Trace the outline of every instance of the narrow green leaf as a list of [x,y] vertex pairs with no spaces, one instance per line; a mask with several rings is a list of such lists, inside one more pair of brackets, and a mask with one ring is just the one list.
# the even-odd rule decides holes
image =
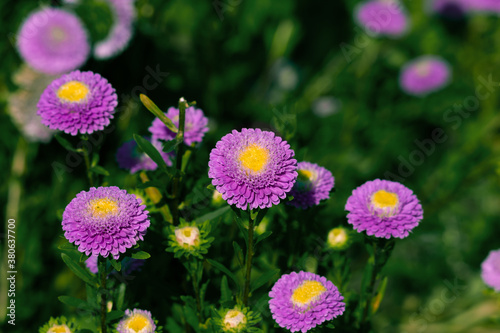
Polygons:
[[256,245],[263,240],[269,237],[272,233],[272,231],[266,231],[260,235],[256,237],[255,245]]
[[245,266],[244,265],[244,257],[243,252],[241,248],[237,242],[235,241],[233,241],[233,246],[235,253],[235,255],[240,266],[241,267]]
[[118,272],[120,272],[121,268],[121,262],[119,262],[114,259],[111,259],[109,260],[114,269]]
[[230,208],[229,206],[225,206],[214,211],[206,214],[195,219],[193,222],[198,223],[202,223],[206,221],[210,221],[215,219],[227,212]]
[[162,148],[165,153],[168,153],[174,150],[180,142],[174,139],[175,140],[171,140],[164,143],[163,144]]
[[160,153],[151,143],[151,142],[144,138],[136,134],[133,134],[134,139],[139,147],[141,149],[161,168],[166,171],[167,167],[166,163],[162,157]]
[[96,166],[98,165],[91,167],[89,170],[94,173],[106,176],[108,176],[110,175],[108,171],[104,168],[101,166]]
[[259,209],[257,216],[255,220],[255,225],[259,225],[259,224],[268,212],[268,208],[264,208],[266,209]]
[[216,190],[215,186],[214,186],[211,184],[210,183],[207,187],[207,189],[212,190],[216,191],[214,190]]
[[379,286],[376,294],[371,303],[371,313],[374,314],[377,312],[382,301],[386,290],[388,279],[388,277],[385,277],[382,281]]
[[97,166],[99,161],[99,154],[94,152],[92,156],[91,167]]
[[92,309],[92,306],[84,300],[70,296],[59,296],[58,299],[63,303],[67,305],[75,307],[79,309],[86,310]]
[[144,94],[140,94],[140,99],[143,104],[146,108],[163,122],[172,132],[177,133],[178,131],[177,127],[173,124],[173,123],[165,114],[162,110],[158,108],[156,104]]
[[65,139],[61,136],[57,134],[54,137],[65,149],[69,151],[78,152],[78,150],[72,146],[72,145],[69,141]]
[[238,280],[234,274],[230,271],[222,264],[216,261],[211,259],[207,259],[207,260],[210,264],[224,273],[230,278],[234,281],[234,282],[238,289],[239,288],[239,284]]
[[114,310],[108,313],[107,312],[106,318],[106,322],[108,323],[115,320],[123,317],[124,313],[124,311],[120,310]]
[[140,251],[132,254],[132,258],[137,259],[147,259],[151,257],[152,256],[148,253],[144,251]]
[[221,301],[222,303],[231,301],[232,299],[232,293],[229,287],[227,278],[224,274],[221,280]]
[[71,243],[70,243],[66,241],[67,242],[63,242],[65,243],[59,245],[58,248],[58,249],[63,250],[77,250],[76,246]]
[[118,288],[118,294],[116,303],[116,307],[118,310],[122,310],[123,308],[125,295],[126,287],[125,283],[121,283]]
[[87,283],[96,287],[100,287],[99,286],[95,279],[88,271],[83,268],[71,258],[67,255],[64,253],[61,254],[62,259],[69,268],[81,279],[86,283]]
[[251,293],[252,293],[259,288],[270,281],[277,275],[279,274],[280,270],[278,269],[274,269],[264,273],[256,279],[253,281],[251,281]]

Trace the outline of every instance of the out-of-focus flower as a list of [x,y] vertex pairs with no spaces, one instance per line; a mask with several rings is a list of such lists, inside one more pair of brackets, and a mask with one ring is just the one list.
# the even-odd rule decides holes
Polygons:
[[273,132],[263,131],[259,129],[244,129],[240,132],[234,130],[222,138],[211,151],[209,163],[209,177],[212,178],[212,183],[228,203],[244,210],[249,206],[250,209],[261,208],[267,208],[279,204],[280,200],[285,198],[287,193],[292,189],[297,177],[297,161],[293,158],[294,152],[288,143],[277,136]]
[[[142,170],[156,170],[158,166],[148,155],[141,151],[139,151],[137,144],[135,140],[131,140],[124,143],[117,151],[116,157],[119,167],[125,169],[129,170],[132,174]],[[172,166],[172,162],[169,154],[162,151],[162,145],[160,141],[152,141],[153,146],[159,151],[164,160],[168,166]]]
[[217,310],[217,315],[214,319],[215,326],[219,328],[219,331],[224,332],[232,333],[255,332],[260,332],[258,328],[251,326],[253,326],[260,322],[260,316],[259,314],[249,310],[249,308],[238,306],[233,307],[235,308],[229,309],[224,308],[218,311]]
[[448,83],[451,75],[451,71],[448,64],[444,60],[439,57],[433,56],[422,56],[406,64],[401,70],[400,77],[399,79],[401,88],[407,93],[411,95],[420,96],[439,90]]
[[170,226],[169,245],[167,251],[174,253],[174,257],[178,258],[182,256],[188,257],[192,255],[201,259],[203,254],[206,254],[210,245],[214,239],[214,237],[208,237],[210,232],[210,225],[209,220],[199,225],[192,223],[182,222],[178,227]]
[[408,28],[408,22],[409,20],[404,10],[400,1],[394,0],[372,0],[360,4],[355,10],[355,17],[360,25],[369,31],[370,35],[386,36],[393,37],[398,37],[404,34]]
[[312,112],[317,116],[321,118],[325,118],[338,112],[343,104],[339,100],[332,96],[323,96],[325,97],[320,97],[313,102],[312,107]]
[[308,162],[300,162],[298,165],[298,178],[289,194],[294,198],[288,204],[304,209],[317,205],[319,205],[320,201],[329,198],[329,194],[334,185],[334,178],[330,171],[316,164]]
[[327,237],[327,246],[332,249],[340,251],[340,250],[344,250],[349,247],[352,241],[352,237],[350,235],[350,231],[343,227],[337,227],[330,230]]
[[487,257],[483,262],[481,266],[482,271],[481,274],[483,281],[497,292],[500,292],[500,249],[498,250],[491,251]]

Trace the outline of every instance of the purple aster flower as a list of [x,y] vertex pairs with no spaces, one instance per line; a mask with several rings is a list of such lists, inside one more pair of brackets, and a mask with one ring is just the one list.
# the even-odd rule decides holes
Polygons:
[[382,35],[393,37],[397,37],[402,35],[407,31],[408,25],[408,18],[399,1],[391,0],[372,0],[360,4],[355,10],[355,15],[358,23],[372,34],[377,36]]
[[94,56],[98,59],[107,59],[116,55],[123,51],[126,47],[131,39],[132,35],[132,27],[135,16],[134,0],[107,0],[113,15],[113,19],[114,23],[105,39],[97,42],[94,48]]
[[498,250],[491,251],[487,257],[483,262],[481,266],[482,271],[481,274],[483,280],[488,286],[492,287],[495,291],[500,292],[500,249]]
[[421,204],[411,190],[399,183],[385,180],[376,179],[365,183],[354,190],[348,199],[345,208],[349,212],[347,216],[349,222],[359,232],[366,230],[367,235],[373,235],[376,237],[389,239],[391,237],[404,238],[408,236],[410,231],[418,225],[423,216],[423,212]]
[[[208,131],[208,120],[201,109],[197,109],[193,107],[186,108],[185,119],[185,123],[184,140],[185,144],[189,146],[197,142],[201,142],[206,131]],[[167,128],[167,127],[159,118],[155,118],[148,130],[152,133],[153,140],[164,140],[169,141],[175,138],[176,134]],[[167,111],[166,115],[173,123],[177,128],[179,125],[179,110],[171,106]]]
[[77,16],[73,14],[60,9],[52,8],[44,8],[31,14],[23,23],[17,36],[17,45],[19,52],[22,57],[31,67],[40,72],[48,74],[61,74],[78,68],[84,64],[88,57],[90,49],[86,31]]
[[298,178],[289,194],[295,198],[287,204],[289,204],[299,208],[305,209],[319,204],[321,200],[329,198],[329,193],[332,189],[334,185],[334,178],[329,170],[315,164],[308,162],[300,162],[298,165]]
[[156,326],[150,311],[135,309],[131,310],[127,309],[124,316],[117,325],[117,329],[118,333],[155,333]]
[[91,133],[95,131],[102,130],[110,123],[118,103],[115,90],[107,80],[99,75],[92,72],[81,72],[77,70],[65,75],[53,81],[45,90],[41,96],[38,105],[38,114],[42,119],[42,123],[52,129],[60,130],[72,135]]
[[499,14],[500,12],[500,2],[497,0],[468,0],[469,9],[474,12],[489,13],[494,13]]
[[88,192],[82,191],[68,204],[63,214],[62,227],[69,242],[78,246],[78,250],[88,256],[93,255],[99,255],[106,257],[111,254],[114,259],[118,259],[120,254],[135,245],[137,241],[142,240],[150,224],[148,212],[144,210],[146,206],[134,195],[115,186],[107,187],[91,188]]
[[[148,155],[143,152],[138,150],[137,144],[134,139],[126,142],[118,149],[116,157],[119,167],[124,169],[128,169],[132,174],[142,170],[156,170],[158,166]],[[164,160],[168,166],[172,165],[169,154],[162,151],[162,145],[160,141],[156,140],[157,141],[152,141],[153,146],[159,151]]]
[[439,57],[433,56],[421,56],[406,64],[401,71],[399,80],[402,90],[411,95],[422,96],[440,89],[446,85],[450,79],[451,73],[449,66],[444,60]]
[[285,198],[287,193],[292,189],[297,177],[297,161],[293,159],[294,153],[289,144],[272,132],[264,131],[257,129],[244,129],[240,132],[234,130],[222,138],[211,151],[210,155],[208,176],[212,179],[212,183],[228,203],[244,210],[250,205],[250,209],[270,207],[279,204],[280,200]]
[[342,302],[343,298],[338,289],[333,283],[325,278],[313,273],[301,271],[283,275],[274,285],[269,293],[270,298],[269,305],[273,318],[279,326],[287,329],[293,332],[301,331],[306,332],[311,329],[342,314],[345,310],[345,303]]
[[462,18],[469,9],[469,0],[432,0],[429,5],[431,11],[450,18],[454,19],[458,18]]

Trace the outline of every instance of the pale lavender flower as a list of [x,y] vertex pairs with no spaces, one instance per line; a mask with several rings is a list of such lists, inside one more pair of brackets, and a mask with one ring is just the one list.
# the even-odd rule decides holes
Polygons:
[[370,0],[359,5],[355,10],[355,16],[359,24],[369,31],[370,34],[381,36],[398,37],[404,34],[408,28],[408,22],[409,20],[404,10],[400,1],[392,0]]
[[402,90],[411,95],[419,96],[423,96],[432,92],[439,90],[449,82],[451,74],[450,68],[446,61],[436,56],[421,56],[406,64],[401,70],[399,80]]
[[489,286],[495,290],[495,291],[500,292],[500,249],[491,251],[487,257],[483,262],[481,266],[482,271],[481,276],[484,282]]

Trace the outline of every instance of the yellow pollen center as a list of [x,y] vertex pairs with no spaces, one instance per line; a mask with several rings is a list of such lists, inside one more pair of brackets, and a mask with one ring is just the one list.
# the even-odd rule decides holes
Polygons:
[[323,284],[317,281],[312,280],[308,280],[303,282],[300,286],[295,289],[293,293],[291,298],[294,304],[303,306],[307,305],[316,299],[327,290],[323,285]]
[[247,147],[240,153],[238,158],[242,165],[244,167],[254,172],[258,172],[262,170],[265,165],[268,163],[269,153],[267,149],[256,144],[252,144]]
[[423,77],[428,76],[430,72],[430,65],[427,61],[423,61],[423,62],[418,63],[415,68],[416,73],[420,76]]
[[375,207],[380,209],[387,208],[395,208],[398,203],[398,198],[397,194],[383,190],[378,190],[380,191],[375,192],[372,197],[372,203]]
[[64,101],[69,102],[80,102],[84,100],[89,93],[89,88],[83,83],[76,81],[69,81],[61,86],[57,91],[58,98]]
[[54,41],[59,42],[65,41],[67,39],[67,35],[65,31],[61,28],[57,27],[55,27],[51,29],[50,34]]
[[98,217],[102,218],[107,216],[116,214],[118,210],[118,206],[116,202],[107,198],[103,198],[99,199],[95,199],[90,201],[90,205],[91,213],[94,217]]
[[298,180],[304,182],[306,182],[311,180],[313,176],[313,174],[311,171],[303,169],[299,169],[298,172]]
[[49,333],[66,333],[70,332],[69,328],[65,325],[55,325],[57,326],[53,326],[46,332]]
[[182,231],[185,237],[190,237],[191,235],[191,228],[184,228],[184,230]]
[[224,318],[224,323],[226,328],[233,328],[237,327],[242,324],[246,323],[246,318],[244,314],[240,311],[236,310],[229,310],[226,314]]
[[127,325],[127,328],[132,330],[135,332],[139,332],[143,329],[149,325],[149,319],[140,314],[134,314],[128,321],[126,327]]

